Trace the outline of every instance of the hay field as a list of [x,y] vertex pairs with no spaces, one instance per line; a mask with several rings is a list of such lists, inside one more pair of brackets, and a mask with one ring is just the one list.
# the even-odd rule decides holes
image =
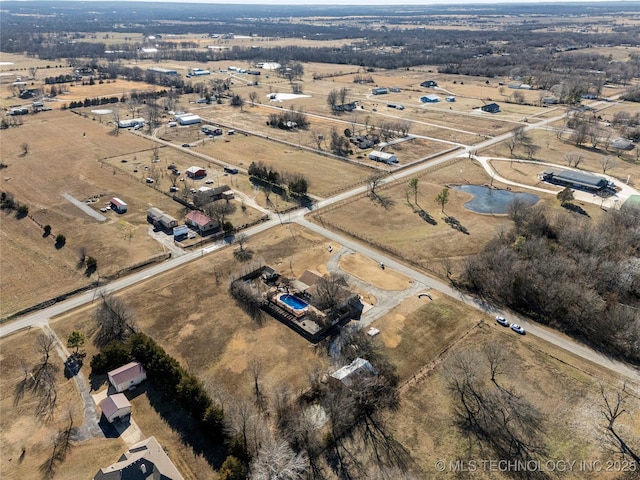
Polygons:
[[[89,283],[95,279],[84,274],[84,269],[78,266],[79,250],[84,247],[98,262],[98,274],[105,276],[163,252],[163,247],[147,235],[146,210],[152,204],[177,217],[179,212],[178,205],[169,198],[132,177],[99,162],[102,158],[134,153],[139,156],[151,155],[152,142],[132,135],[111,136],[105,126],[67,111],[51,111],[25,117],[23,125],[0,132],[0,154],[8,167],[0,171],[1,190],[13,194],[17,202],[29,206],[29,217],[19,220],[7,212],[2,212],[2,226],[3,254],[0,260],[3,276],[12,280],[3,281],[0,290],[3,299],[2,316]],[[106,213],[107,221],[99,222],[65,199],[62,194],[68,194],[80,201],[95,201],[90,206],[96,211],[113,196],[121,197],[130,206],[127,214]],[[54,247],[56,234],[65,234],[68,243],[59,250]],[[52,236],[43,239],[42,225],[52,226]],[[25,156],[21,146],[28,143],[29,151]]]

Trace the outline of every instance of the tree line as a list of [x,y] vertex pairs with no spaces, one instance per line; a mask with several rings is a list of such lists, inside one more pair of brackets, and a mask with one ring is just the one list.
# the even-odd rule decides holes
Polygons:
[[634,364],[640,364],[640,231],[640,209],[624,206],[618,210],[610,210],[599,221],[577,218],[568,213],[553,213],[543,204],[531,206],[516,200],[510,207],[509,216],[514,222],[513,228],[498,233],[481,252],[466,261],[459,280],[461,286],[499,304],[504,305],[572,335],[606,353],[618,356]]

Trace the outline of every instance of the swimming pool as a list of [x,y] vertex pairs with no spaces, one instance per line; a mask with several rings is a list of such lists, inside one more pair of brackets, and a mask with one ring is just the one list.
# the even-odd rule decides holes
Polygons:
[[540,197],[534,194],[514,192],[506,190],[491,188],[487,186],[473,185],[452,186],[453,189],[463,191],[472,194],[473,198],[464,205],[467,209],[477,213],[492,214],[507,214],[510,203],[517,198],[522,200],[530,205],[536,204]]
[[297,316],[302,316],[308,310],[309,304],[295,296],[290,294],[283,293],[276,298],[279,304],[292,313]]

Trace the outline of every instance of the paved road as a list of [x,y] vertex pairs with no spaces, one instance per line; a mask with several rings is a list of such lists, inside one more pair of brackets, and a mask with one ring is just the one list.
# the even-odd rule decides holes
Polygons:
[[[440,281],[430,277],[370,248],[324,228],[309,221],[304,217],[308,210],[300,209],[287,215],[287,220],[295,222],[349,248],[397,270],[425,286],[439,291],[481,311],[493,314],[500,313],[491,306],[463,293]],[[623,375],[636,380],[640,380],[640,373],[636,368],[610,359],[559,333],[528,321],[514,315],[509,315],[509,319],[523,325],[529,334],[539,337],[578,356]],[[50,318],[94,301],[97,294],[95,290],[84,293],[43,310],[35,312],[8,324],[0,326],[0,338],[16,331],[33,326],[46,326]],[[228,244],[220,242],[167,261],[113,282],[101,289],[106,292],[115,292],[176,268],[200,257],[213,252]],[[381,183],[384,183],[418,174],[423,170],[460,156],[460,152],[457,151],[428,162],[396,172]],[[369,185],[364,185],[316,203],[316,208],[322,208],[367,191]],[[512,133],[505,133],[475,145],[465,147],[465,151],[469,153],[505,140],[510,137]],[[276,217],[244,231],[249,236],[268,230],[282,221]],[[561,115],[525,127],[526,130],[542,127],[565,117]]]

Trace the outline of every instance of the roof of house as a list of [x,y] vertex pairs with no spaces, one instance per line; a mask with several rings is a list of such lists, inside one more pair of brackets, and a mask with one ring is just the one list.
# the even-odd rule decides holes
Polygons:
[[134,445],[120,457],[118,461],[113,464],[103,468],[94,476],[94,480],[123,480],[127,479],[136,480],[184,480],[182,475],[181,475],[156,439],[153,436]]
[[186,171],[187,173],[191,173],[193,174],[201,172],[205,172],[205,169],[201,167],[195,166],[190,166]]
[[331,377],[336,379],[346,384],[350,383],[349,377],[351,377],[355,374],[360,373],[369,373],[375,375],[379,372],[372,366],[368,360],[358,357],[348,365],[344,366],[331,374]]
[[309,286],[315,285],[322,278],[321,274],[315,271],[308,270],[304,270],[306,271],[300,276],[298,280],[303,283]]
[[391,153],[375,150],[374,150],[370,152],[369,156],[371,157],[375,157],[383,159],[391,159],[397,156]]
[[118,411],[125,408],[130,408],[131,405],[126,396],[122,393],[118,393],[107,397],[100,403],[100,407],[104,415],[109,418],[113,415]]
[[127,364],[109,372],[108,371],[108,376],[114,384],[119,385],[130,381],[136,378],[141,375],[146,373],[141,363],[135,361]]
[[161,210],[155,207],[152,207],[147,210],[147,216],[155,220],[159,220],[164,214]]
[[481,107],[481,109],[485,111],[488,110],[499,110],[499,105],[496,103],[490,103],[492,104],[488,104]]
[[212,219],[203,213],[196,210],[190,212],[184,217],[192,223],[202,227],[210,223]]
[[421,97],[420,98],[421,101],[425,101],[422,99],[425,99],[429,101],[435,101],[439,100],[439,96],[435,94],[429,94]]
[[630,140],[621,138],[614,140],[611,144],[612,148],[623,149],[631,149],[633,144],[634,143]]

